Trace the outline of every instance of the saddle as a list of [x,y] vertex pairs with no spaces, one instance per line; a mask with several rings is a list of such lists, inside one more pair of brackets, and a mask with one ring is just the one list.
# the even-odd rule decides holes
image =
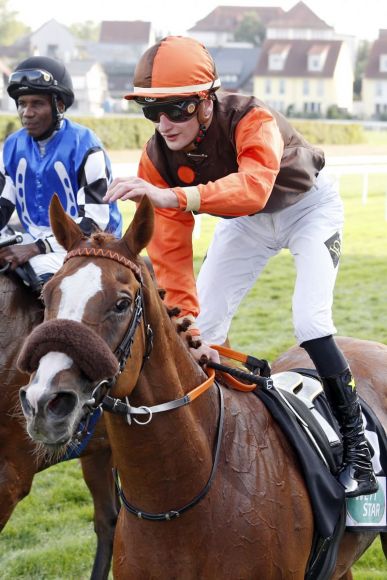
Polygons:
[[[316,371],[308,369],[296,369],[292,371],[288,371],[272,375],[274,385],[292,411],[300,416],[301,426],[304,421],[312,434],[311,443],[334,475],[340,467],[342,456],[342,448],[340,432],[336,421],[330,409]],[[366,529],[370,531],[387,532],[386,499],[387,450],[387,439],[386,434],[379,420],[366,402],[360,397],[360,402],[362,409],[365,434],[369,444],[372,458],[373,468],[379,483],[379,489],[377,493],[367,496],[346,499],[346,528],[352,531],[360,531]],[[316,420],[319,426],[316,428]]]

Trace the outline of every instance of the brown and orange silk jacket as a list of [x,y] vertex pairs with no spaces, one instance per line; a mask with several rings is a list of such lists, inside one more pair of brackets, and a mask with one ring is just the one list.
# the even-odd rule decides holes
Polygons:
[[138,175],[158,187],[174,189],[179,201],[179,209],[156,209],[155,234],[148,248],[159,286],[166,290],[166,302],[169,307],[179,306],[182,315],[197,315],[199,311],[193,267],[192,233],[194,225],[193,213],[206,213],[228,218],[251,215],[261,212],[273,212],[294,204],[314,185],[316,177],[324,166],[324,155],[322,151],[312,146],[294,129],[282,115],[274,111],[255,98],[240,95],[220,94],[214,104],[214,116],[205,137],[196,150],[189,153],[171,151],[157,131],[146,145],[140,163]]

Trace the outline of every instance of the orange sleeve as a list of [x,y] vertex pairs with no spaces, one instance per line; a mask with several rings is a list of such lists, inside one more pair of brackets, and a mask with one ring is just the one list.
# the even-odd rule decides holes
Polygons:
[[[197,186],[200,198],[196,201],[199,212],[233,217],[254,214],[264,208],[271,193],[279,170],[284,146],[283,139],[277,124],[271,113],[267,110],[259,108],[254,108],[241,119],[236,129],[235,136],[237,153],[238,171],[205,185],[201,184]],[[187,206],[187,198],[190,193],[188,188],[172,188],[179,198],[179,207],[184,210]]]
[[[194,225],[194,218],[191,212],[184,212],[179,209],[165,209],[155,208],[155,228],[153,237],[147,248],[155,273],[158,285],[166,291],[165,301],[168,307],[180,307],[182,316],[189,314],[197,317],[199,310],[193,264],[192,236]],[[154,166],[144,150],[139,166],[138,176],[158,187],[164,188],[169,187]]]

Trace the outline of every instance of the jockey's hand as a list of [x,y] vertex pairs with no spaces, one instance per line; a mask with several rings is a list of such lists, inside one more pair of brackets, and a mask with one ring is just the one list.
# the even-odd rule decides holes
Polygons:
[[177,195],[170,189],[165,189],[159,188],[153,185],[141,178],[132,176],[133,177],[123,177],[115,178],[110,185],[102,201],[111,203],[119,199],[122,201],[129,200],[136,202],[140,202],[143,196],[147,195],[155,207],[164,208],[175,208],[179,207]]
[[7,246],[1,249],[0,250],[0,266],[5,266],[8,262],[10,265],[10,269],[15,270],[19,266],[27,262],[31,258],[40,254],[39,250],[34,242],[29,244],[18,244]]
[[209,361],[215,362],[219,364],[220,362],[219,352],[212,348],[206,343],[200,339],[197,343],[199,346],[195,347],[195,341],[189,349],[189,350],[194,359],[202,366],[203,366]]

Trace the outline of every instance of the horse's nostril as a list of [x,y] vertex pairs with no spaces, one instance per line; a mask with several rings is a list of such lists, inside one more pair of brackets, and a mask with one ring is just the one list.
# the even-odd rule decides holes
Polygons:
[[24,415],[27,416],[34,416],[35,412],[33,408],[28,400],[27,395],[25,390],[21,389],[20,390],[19,395],[20,401]]
[[71,393],[59,393],[48,402],[47,407],[48,412],[58,417],[64,417],[69,414],[73,411],[76,405],[77,401],[76,395]]

